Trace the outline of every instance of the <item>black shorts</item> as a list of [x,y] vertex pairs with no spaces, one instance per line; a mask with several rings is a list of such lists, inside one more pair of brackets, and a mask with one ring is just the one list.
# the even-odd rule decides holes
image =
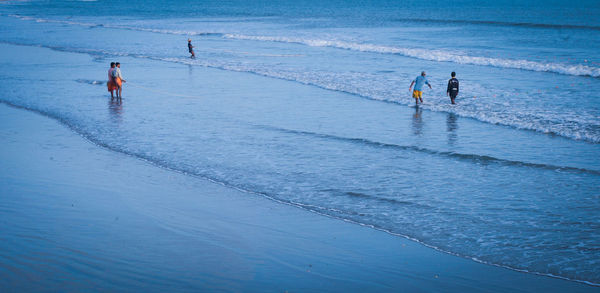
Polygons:
[[455,99],[457,97],[458,93],[459,92],[450,92],[449,95],[451,99]]

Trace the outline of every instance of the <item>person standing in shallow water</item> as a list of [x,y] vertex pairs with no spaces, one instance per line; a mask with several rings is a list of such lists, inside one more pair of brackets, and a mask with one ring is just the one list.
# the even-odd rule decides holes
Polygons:
[[111,94],[111,100],[115,99],[114,98],[114,92],[117,88],[115,83],[113,75],[112,76],[114,69],[115,71],[115,62],[111,62],[110,64],[110,68],[108,71],[108,79],[107,86],[108,90]]
[[428,85],[430,89],[432,88],[427,79],[425,71],[422,71],[420,76],[419,76],[412,81],[410,87],[409,86],[409,91],[411,91],[414,84],[414,90],[412,95],[415,100],[415,104],[418,105],[419,100],[422,104],[423,103],[422,96],[422,89],[424,84]]
[[195,54],[193,50],[194,46],[191,43],[191,39],[188,39],[188,49],[190,54],[191,54],[190,58],[195,59]]
[[451,104],[455,104],[455,98],[457,97],[459,90],[459,81],[455,78],[456,74],[457,73],[453,72],[451,74],[451,78],[448,82],[447,91],[447,96],[449,96],[451,100]]
[[120,69],[120,63],[118,62],[115,63],[116,67],[112,73],[116,87],[117,97],[118,101],[122,99],[122,83],[126,82],[127,81],[123,79],[122,76]]

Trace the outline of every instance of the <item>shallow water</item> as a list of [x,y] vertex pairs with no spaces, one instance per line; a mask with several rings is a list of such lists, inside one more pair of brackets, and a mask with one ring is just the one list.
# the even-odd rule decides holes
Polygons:
[[[600,226],[598,185],[600,181],[600,105],[599,6],[593,2],[581,2],[578,7],[548,1],[547,10],[501,2],[493,4],[458,3],[451,18],[439,3],[406,12],[402,5],[389,2],[320,4],[302,0],[290,8],[273,1],[265,6],[239,4],[233,11],[216,4],[191,4],[190,10],[180,11],[181,2],[151,6],[133,3],[123,6],[116,17],[105,17],[108,4],[57,2],[2,3],[0,13],[3,68],[12,68],[0,74],[4,85],[11,84],[11,94],[0,98],[3,102],[37,111],[60,120],[99,145],[150,161],[167,168],[205,177],[229,186],[289,202],[314,211],[368,225],[411,238],[444,251],[496,265],[600,284]],[[105,65],[116,58],[122,63],[127,86],[122,106],[105,100]],[[425,91],[425,105],[414,109],[407,85],[422,70],[426,70],[434,90]],[[448,72],[456,70],[462,86],[457,106],[450,106],[444,92]],[[193,37],[197,60],[187,58],[185,38]],[[498,8],[513,12],[497,14]],[[574,14],[581,18],[556,17]]]

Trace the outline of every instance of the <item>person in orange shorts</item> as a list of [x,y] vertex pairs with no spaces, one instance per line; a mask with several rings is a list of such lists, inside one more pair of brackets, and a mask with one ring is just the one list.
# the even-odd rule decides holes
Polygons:
[[116,84],[117,99],[120,100],[122,99],[122,94],[121,96],[122,88],[122,83],[127,81],[122,78],[122,77],[120,69],[120,63],[118,62],[115,63],[116,67],[112,73],[112,77],[114,78],[115,86]]
[[428,85],[430,89],[432,88],[427,79],[425,71],[423,71],[420,76],[419,76],[412,81],[410,85],[409,90],[410,92],[412,89],[413,85],[415,86],[412,95],[414,99],[415,97],[415,103],[418,105],[419,100],[422,104],[423,102],[422,97],[422,93],[423,85],[426,84]]
[[111,94],[111,100],[115,99],[114,98],[114,92],[117,88],[115,83],[113,75],[113,71],[115,70],[115,62],[111,62],[110,67],[110,68],[108,71],[108,79],[107,86],[108,90]]

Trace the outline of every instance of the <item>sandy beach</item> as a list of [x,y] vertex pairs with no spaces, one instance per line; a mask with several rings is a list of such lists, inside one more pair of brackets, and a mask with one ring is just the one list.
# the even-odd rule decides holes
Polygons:
[[2,240],[0,244],[0,286],[4,292],[57,291],[140,291],[153,292],[176,291],[249,292],[590,292],[598,290],[588,285],[524,273],[482,264],[436,251],[420,244],[367,227],[327,217],[195,177],[168,170],[126,155],[108,150],[92,143],[56,121],[40,114],[2,104],[0,108],[1,126],[0,178],[2,199],[0,203]]

